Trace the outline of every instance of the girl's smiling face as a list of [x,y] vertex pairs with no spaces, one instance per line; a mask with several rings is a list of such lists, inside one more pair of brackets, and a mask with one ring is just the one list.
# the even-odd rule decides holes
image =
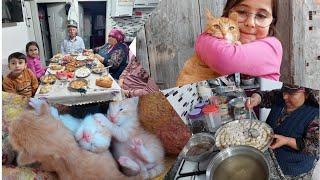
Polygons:
[[[247,18],[241,18],[243,19],[238,18],[238,22],[240,30],[240,40],[243,44],[251,42],[255,40],[264,38],[268,36],[270,25],[272,21],[272,0],[245,0],[240,3],[234,7],[233,7],[229,13],[229,16],[232,11],[238,12],[238,16],[246,16],[247,14]],[[270,22],[270,24],[267,23],[267,25],[262,27],[259,22],[263,22],[262,21]]]

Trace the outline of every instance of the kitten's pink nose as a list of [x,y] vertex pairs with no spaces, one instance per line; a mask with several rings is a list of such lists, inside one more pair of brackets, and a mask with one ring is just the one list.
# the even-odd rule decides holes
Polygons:
[[83,139],[87,142],[89,142],[90,138],[90,137],[89,133],[85,132],[83,132],[82,139]]
[[116,118],[116,116],[114,115],[110,115],[107,117],[111,120],[110,121],[114,123]]

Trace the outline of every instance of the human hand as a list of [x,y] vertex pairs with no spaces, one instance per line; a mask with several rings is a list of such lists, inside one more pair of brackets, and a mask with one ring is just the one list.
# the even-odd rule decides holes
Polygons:
[[274,139],[270,146],[271,149],[275,149],[288,144],[290,139],[289,137],[284,136],[276,134],[274,135]]
[[127,90],[122,89],[122,91],[126,97],[129,97],[129,91]]
[[120,79],[119,80],[119,86],[122,87],[124,79],[122,78]]
[[251,109],[260,104],[261,100],[261,98],[259,94],[255,93],[253,94],[252,95],[252,96],[246,100],[245,105],[245,106],[247,109]]
[[98,54],[95,54],[95,58],[98,59],[102,64],[104,60],[104,59],[105,58]]

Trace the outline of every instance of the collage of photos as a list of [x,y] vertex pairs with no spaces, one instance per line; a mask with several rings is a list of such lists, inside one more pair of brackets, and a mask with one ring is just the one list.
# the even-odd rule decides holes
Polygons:
[[320,2],[316,0],[222,0],[207,1],[182,0],[49,0],[3,0],[2,6],[2,180],[9,180],[90,180],[121,180],[125,179],[178,180],[320,180],[320,107],[320,53]]

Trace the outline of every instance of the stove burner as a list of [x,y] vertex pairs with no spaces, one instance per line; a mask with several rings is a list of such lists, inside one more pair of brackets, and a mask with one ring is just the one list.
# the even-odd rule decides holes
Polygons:
[[218,149],[214,151],[213,151],[209,158],[207,160],[200,162],[196,162],[186,161],[184,158],[181,163],[175,179],[176,180],[187,177],[191,177],[193,180],[202,175],[204,175],[206,174],[206,170],[211,160],[219,151]]
[[179,175],[175,178],[177,179],[190,176],[194,176],[201,175],[206,173],[206,171],[201,171],[200,169],[200,165],[199,167],[200,163],[198,161],[197,166],[197,170],[195,171],[184,173],[181,172],[183,168],[181,167],[183,167],[185,162],[186,162],[184,159],[178,173]]

